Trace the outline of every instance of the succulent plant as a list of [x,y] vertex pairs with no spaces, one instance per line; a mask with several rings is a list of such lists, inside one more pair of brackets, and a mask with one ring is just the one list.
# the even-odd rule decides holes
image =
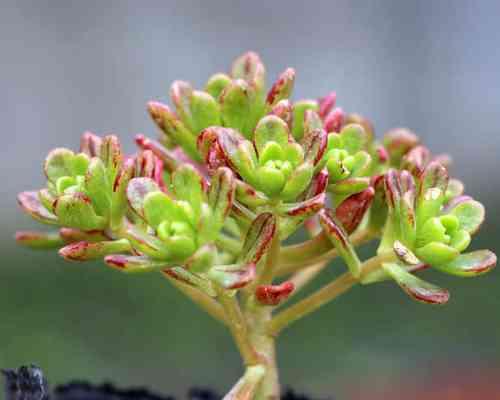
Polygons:
[[[83,135],[79,154],[60,147],[50,152],[45,162],[47,188],[18,195],[20,206],[37,221],[58,227],[54,232],[18,232],[17,241],[32,248],[57,248],[64,258],[75,261],[103,258],[107,265],[126,273],[157,272],[230,330],[245,363],[245,373],[224,399],[278,399],[280,390],[275,355],[275,340],[283,329],[357,284],[368,285],[392,279],[415,300],[442,305],[450,299],[448,291],[421,279],[417,272],[430,267],[455,276],[470,277],[486,273],[496,265],[496,256],[488,250],[465,252],[484,218],[484,206],[463,193],[464,187],[459,180],[448,177],[449,156],[433,156],[414,133],[403,127],[388,131],[379,143],[369,119],[336,107],[337,95],[333,92],[316,100],[291,100],[296,71],[288,67],[266,93],[266,70],[257,53],[249,52],[236,59],[229,74],[219,73],[210,77],[203,91],[194,89],[188,82],[174,81],[170,91],[173,108],[158,102],[150,102],[147,109],[161,132],[158,141],[138,134],[135,140],[140,149],[136,155],[123,156],[117,136],[99,137],[88,132]],[[348,266],[346,272],[323,288],[283,310],[278,309],[338,257]],[[357,246],[379,239],[377,255],[362,261],[357,253]],[[294,245],[283,242],[303,226],[307,239]]]

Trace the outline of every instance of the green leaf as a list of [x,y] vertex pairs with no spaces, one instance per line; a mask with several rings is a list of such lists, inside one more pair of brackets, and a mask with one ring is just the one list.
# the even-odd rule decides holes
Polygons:
[[471,234],[475,233],[477,231],[484,220],[485,216],[485,210],[482,204],[470,198],[461,197],[452,202],[449,206],[447,205],[444,211],[445,213],[456,216],[460,223],[460,227]]
[[195,214],[195,220],[197,220],[201,212],[201,205],[204,200],[204,185],[205,187],[204,179],[192,165],[188,164],[183,164],[176,170],[175,170],[172,176],[172,183],[174,194],[176,199],[186,201],[192,208]]
[[423,280],[422,280],[408,272],[402,267],[400,265],[393,263],[383,263],[382,267],[397,283],[407,294],[415,300],[429,304],[445,304],[449,299],[449,293],[448,291]]
[[311,163],[303,163],[297,167],[289,177],[281,193],[280,197],[285,201],[292,201],[296,200],[299,195],[306,190],[311,181],[314,171],[314,169]]
[[145,198],[149,193],[154,192],[160,192],[160,187],[150,178],[146,178],[140,177],[131,179],[127,187],[127,197],[129,204],[134,211],[140,216],[144,219],[144,202]]
[[119,140],[115,135],[109,135],[105,137],[104,136],[100,150],[100,157],[102,160],[107,171],[109,180],[112,182],[115,178],[117,173],[121,166],[123,159],[121,147]]
[[133,176],[135,167],[133,159],[128,159],[123,165],[121,170],[117,175],[113,183],[112,190],[112,196],[110,218],[110,226],[112,230],[118,230],[122,225],[124,221],[124,217],[127,211],[128,200],[127,197],[127,188],[129,183]]
[[234,175],[230,169],[225,167],[220,167],[212,177],[208,197],[208,202],[213,212],[213,224],[217,227],[222,227],[223,224],[230,211],[234,201],[236,184],[234,177]]
[[245,236],[241,253],[241,257],[239,261],[244,264],[249,263],[257,264],[262,257],[266,252],[270,246],[273,238],[276,233],[276,220],[272,213],[265,212],[258,215],[251,224]]
[[45,173],[49,181],[56,183],[57,179],[61,177],[69,176],[84,175],[89,161],[88,156],[83,153],[76,155],[70,150],[62,148],[56,148],[49,153],[45,161],[44,168]]
[[129,252],[132,250],[128,240],[124,239],[118,239],[120,240],[115,240],[95,242],[90,242],[82,241],[70,244],[59,250],[59,255],[70,261],[84,261],[98,259],[114,253]]
[[344,149],[348,151],[349,154],[354,154],[366,148],[369,140],[369,137],[362,126],[358,124],[349,124],[342,128],[340,135]]
[[24,246],[34,249],[52,249],[59,248],[67,242],[60,236],[59,232],[46,232],[24,231],[18,231],[15,235],[16,242]]
[[210,77],[205,87],[206,92],[208,92],[213,98],[218,99],[220,95],[223,91],[231,82],[231,78],[227,75],[222,73],[218,73]]
[[268,110],[269,110],[281,100],[286,99],[290,97],[293,90],[294,83],[295,79],[295,70],[292,68],[287,68],[279,77],[277,81],[274,83],[269,92],[266,99],[266,106]]
[[46,209],[42,204],[39,199],[38,193],[34,191],[29,192],[23,192],[18,195],[17,199],[20,206],[23,210],[29,214],[36,220],[43,223],[50,224],[58,224],[57,217]]
[[206,274],[208,278],[224,288],[225,289],[238,289],[245,286],[254,280],[255,276],[255,264],[234,264],[230,265],[218,265],[211,268]]
[[190,106],[192,117],[193,129],[195,134],[199,133],[204,129],[210,126],[221,124],[221,116],[219,104],[210,94],[202,91],[193,91],[191,99]]
[[301,140],[304,134],[304,118],[306,110],[313,110],[317,112],[319,108],[318,103],[314,100],[302,100],[294,103],[293,108],[293,112],[292,131],[293,137],[297,140]]
[[217,250],[215,246],[210,244],[208,244],[199,248],[186,262],[184,266],[187,270],[196,274],[205,273],[213,266],[215,261],[217,257]]
[[177,80],[172,83],[170,90],[170,96],[173,103],[175,107],[177,114],[187,129],[196,134],[194,121],[190,106],[193,93],[193,89],[189,83],[184,81]]
[[351,244],[347,233],[342,226],[342,225],[337,219],[333,211],[325,208],[319,212],[319,221],[326,235],[335,247],[347,265],[352,275],[357,279],[361,273],[361,263],[352,244]]
[[416,249],[415,252],[416,256],[424,262],[432,266],[434,266],[448,263],[455,259],[459,254],[458,250],[450,246],[440,242],[431,242],[422,247]]
[[273,115],[268,115],[260,120],[255,128],[254,137],[254,141],[258,154],[262,153],[267,143],[272,142],[276,142],[280,147],[284,148],[288,143],[289,132],[286,123],[278,117]]
[[55,213],[57,216],[61,225],[80,229],[86,231],[105,228],[107,224],[106,219],[96,214],[90,198],[82,193],[66,194],[58,198],[55,208]]
[[108,179],[107,172],[103,162],[98,158],[92,158],[85,176],[85,190],[87,195],[92,199],[92,203],[97,213],[102,216],[106,216],[109,214],[111,205],[111,190],[110,183]]
[[150,226],[157,229],[162,222],[167,221],[181,221],[185,218],[184,214],[170,197],[164,193],[159,191],[154,191],[147,194],[144,198],[143,207],[145,219]]
[[231,68],[231,76],[235,79],[242,79],[256,88],[258,92],[262,91],[265,85],[266,73],[265,68],[258,54],[254,52],[246,52],[234,61]]
[[464,277],[474,277],[490,271],[496,266],[497,258],[495,254],[488,250],[479,250],[460,255],[451,262],[446,264],[436,265],[435,268],[448,274]]
[[129,273],[137,273],[157,271],[167,267],[169,265],[163,261],[159,261],[151,259],[146,256],[129,256],[118,254],[109,255],[104,258],[105,263],[109,266],[122,272]]
[[221,107],[222,119],[224,126],[232,128],[244,134],[249,139],[251,132],[248,131],[247,127],[249,123],[249,118],[251,114],[253,105],[251,93],[252,89],[244,80],[236,80],[227,86],[221,96]]

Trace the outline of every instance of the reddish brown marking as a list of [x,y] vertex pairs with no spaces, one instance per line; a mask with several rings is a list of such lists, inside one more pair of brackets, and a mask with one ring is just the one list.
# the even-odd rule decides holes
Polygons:
[[348,234],[352,233],[358,226],[361,222],[366,212],[371,205],[376,191],[371,187],[370,187],[361,192],[353,195],[352,195],[342,202],[336,209],[336,215],[342,224]]
[[333,211],[329,209],[322,209],[319,213],[319,220],[322,227],[326,230],[329,235],[334,237],[342,246],[342,247],[347,248],[348,244],[348,239],[344,234],[341,227],[337,225],[333,216]]
[[127,260],[126,256],[120,255],[109,255],[104,258],[105,263],[110,266],[114,267],[118,269],[126,269],[127,267]]
[[293,291],[295,287],[292,281],[288,281],[278,285],[261,285],[257,287],[255,292],[256,298],[260,303],[265,305],[272,306],[276,306],[282,301],[289,297]]
[[383,164],[387,162],[389,158],[389,155],[386,149],[381,145],[376,148],[376,151],[379,163],[381,163]]
[[325,119],[325,118],[330,112],[335,105],[337,96],[335,92],[330,93],[324,97],[319,99],[319,115],[321,119]]
[[313,214],[317,212],[323,208],[326,198],[326,193],[320,193],[320,194],[306,200],[298,204],[293,208],[287,211],[286,215],[291,216],[308,215]]
[[337,107],[325,118],[324,123],[324,129],[329,133],[333,132],[338,133],[341,129],[344,124],[345,118],[345,113],[341,108]]
[[431,291],[433,290],[426,290],[425,288],[421,288],[413,289],[407,286],[402,284],[401,286],[406,293],[418,301],[423,302],[429,304],[444,304],[449,301],[450,295],[449,291],[445,289],[437,290]]

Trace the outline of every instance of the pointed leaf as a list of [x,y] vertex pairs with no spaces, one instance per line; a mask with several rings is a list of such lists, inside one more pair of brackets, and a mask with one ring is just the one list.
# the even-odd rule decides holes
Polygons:
[[393,263],[384,263],[382,267],[398,284],[409,296],[418,301],[430,304],[445,304],[449,299],[449,292],[446,290],[420,279],[413,275],[397,264]]
[[100,150],[100,157],[102,160],[107,171],[110,181],[114,180],[118,171],[121,166],[123,159],[121,147],[119,140],[115,135],[109,135],[105,137],[104,136]]
[[315,166],[321,160],[325,152],[327,145],[327,135],[325,130],[321,129],[316,129],[311,131],[306,131],[302,140],[301,143],[304,149],[305,159],[307,161],[311,161]]

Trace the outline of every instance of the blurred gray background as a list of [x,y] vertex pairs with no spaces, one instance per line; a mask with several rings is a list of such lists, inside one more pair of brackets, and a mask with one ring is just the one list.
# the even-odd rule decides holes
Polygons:
[[[132,151],[132,136],[138,132],[157,135],[144,107],[149,99],[167,100],[168,87],[174,79],[187,79],[200,88],[211,73],[227,70],[232,59],[250,48],[260,53],[266,64],[270,82],[288,65],[297,69],[295,98],[318,96],[336,89],[340,106],[349,111],[357,111],[373,119],[378,135],[394,126],[409,126],[436,152],[450,152],[456,162],[452,172],[463,179],[469,192],[486,205],[488,219],[473,245],[499,251],[500,217],[495,207],[499,205],[500,95],[500,64],[499,37],[500,1],[240,1],[12,1],[0,0],[0,118],[2,129],[0,219],[2,227],[0,234],[0,367],[12,367],[32,360],[44,367],[53,383],[79,377],[99,382],[107,378],[123,385],[148,385],[163,392],[182,393],[192,384],[226,389],[241,373],[238,357],[226,332],[155,275],[130,278],[104,268],[100,263],[66,264],[57,255],[17,248],[12,239],[15,230],[33,228],[37,225],[17,209],[14,196],[21,191],[40,187],[44,181],[40,167],[47,152],[55,146],[77,147],[80,134],[87,129],[100,133],[117,133]],[[442,371],[466,375],[470,369],[500,372],[500,273],[496,270],[488,276],[472,280],[451,279],[431,273],[431,278],[452,290],[452,300],[444,309],[413,304],[392,285],[381,285],[353,291],[285,332],[279,347],[283,383],[317,395],[346,394],[361,381],[376,392],[405,381],[424,385],[439,378]],[[344,267],[338,265],[326,273],[325,280]]]

